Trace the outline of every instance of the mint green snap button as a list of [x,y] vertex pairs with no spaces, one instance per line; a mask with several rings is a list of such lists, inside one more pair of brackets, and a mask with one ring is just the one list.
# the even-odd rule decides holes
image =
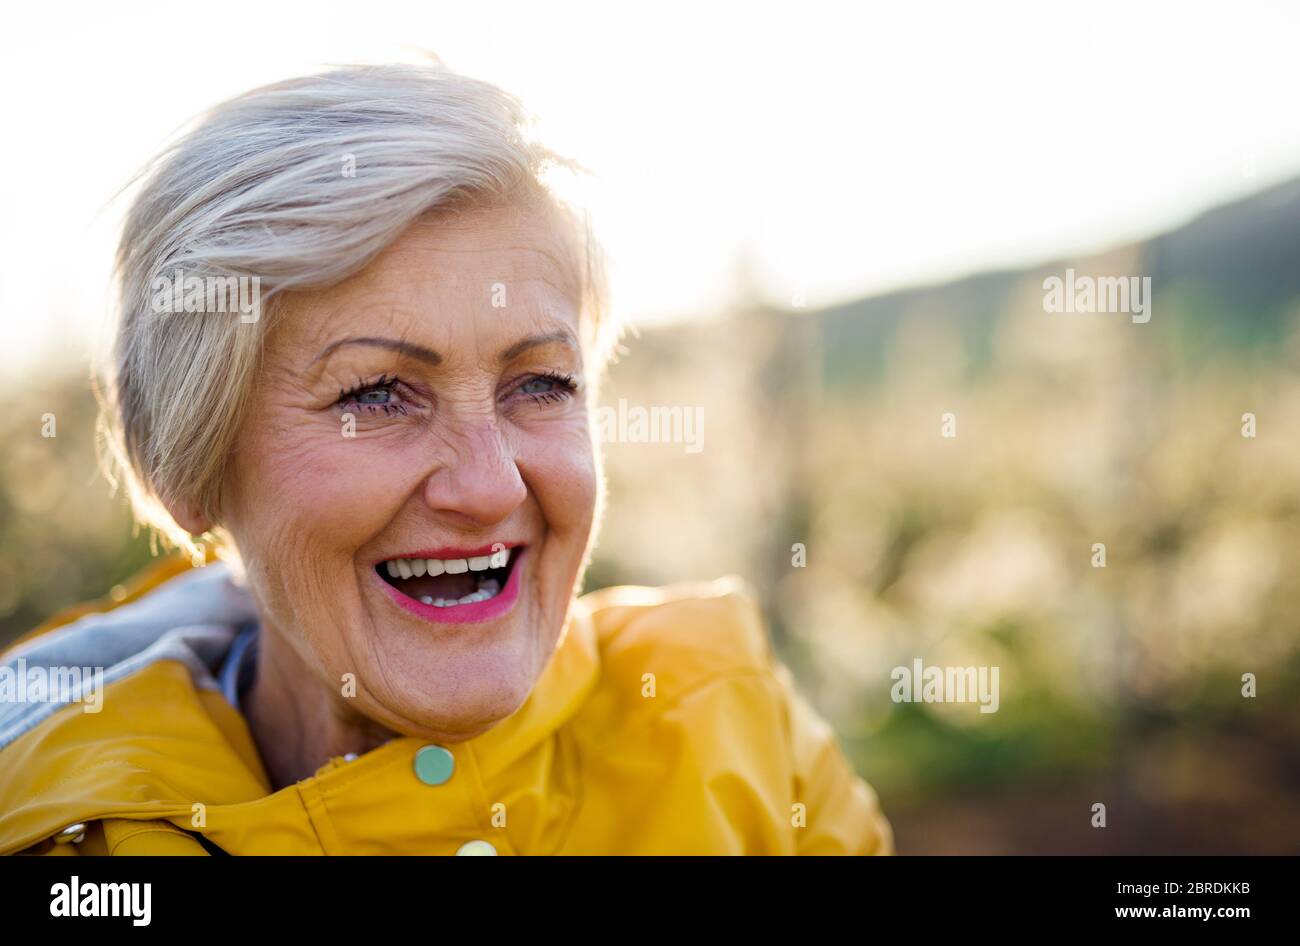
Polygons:
[[490,842],[483,840],[473,840],[462,845],[457,852],[457,856],[497,856],[497,852],[494,846]]
[[418,750],[414,759],[414,768],[416,776],[424,783],[430,785],[442,785],[452,777],[455,763],[453,754],[446,748],[435,745],[427,745]]

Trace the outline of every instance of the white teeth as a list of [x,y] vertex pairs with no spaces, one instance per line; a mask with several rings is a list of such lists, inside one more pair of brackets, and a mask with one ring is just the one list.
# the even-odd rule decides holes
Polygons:
[[500,583],[494,578],[481,577],[476,591],[458,599],[434,598],[430,596],[422,596],[419,600],[425,604],[443,608],[471,604],[492,599],[500,593]]
[[477,556],[466,559],[412,559],[402,558],[387,560],[384,565],[389,577],[406,579],[428,575],[434,577],[444,574],[461,574],[468,571],[479,572],[507,567],[512,557],[512,549],[500,549],[487,556]]

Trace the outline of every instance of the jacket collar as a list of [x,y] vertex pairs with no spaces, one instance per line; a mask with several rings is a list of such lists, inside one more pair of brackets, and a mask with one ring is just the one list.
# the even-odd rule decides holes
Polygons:
[[[567,798],[549,790],[570,780],[548,745],[587,700],[600,674],[595,627],[581,598],[575,602],[554,653],[522,707],[485,734],[450,748],[458,774],[439,795],[438,817],[431,820],[430,789],[413,776],[412,761],[422,742],[401,736],[353,761],[328,760],[314,777],[272,793],[244,721],[220,694],[216,677],[242,625],[256,618],[248,594],[236,585],[225,565],[215,564],[175,578],[131,605],[89,616],[30,641],[5,656],[6,666],[22,658],[28,667],[105,666],[102,713],[83,713],[74,697],[0,712],[0,852],[23,849],[74,822],[114,817],[169,820],[191,831],[194,804],[203,802],[206,824],[199,829],[228,850],[253,850],[264,841],[268,828],[301,835],[302,847],[355,849],[343,835],[355,825],[361,840],[384,838],[383,805],[409,814],[394,842],[437,843],[482,831],[491,803],[485,804],[485,786],[509,774],[510,783],[534,787],[561,816]],[[423,812],[412,824],[410,813]]]

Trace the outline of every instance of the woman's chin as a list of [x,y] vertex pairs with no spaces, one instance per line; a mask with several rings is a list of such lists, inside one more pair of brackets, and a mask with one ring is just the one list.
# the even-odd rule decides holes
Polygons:
[[426,675],[403,674],[405,679],[391,680],[390,684],[397,692],[390,698],[379,700],[362,710],[366,715],[390,729],[403,735],[439,742],[455,742],[467,740],[486,732],[517,711],[526,700],[536,681],[537,673],[522,661],[499,662],[490,672],[482,665],[462,668],[442,666]]
[[399,707],[394,715],[395,721],[389,726],[396,734],[441,744],[454,744],[475,738],[491,730],[515,712],[524,700],[508,705],[484,705],[472,716],[465,712],[469,707],[456,707],[453,716],[417,707],[407,708]]

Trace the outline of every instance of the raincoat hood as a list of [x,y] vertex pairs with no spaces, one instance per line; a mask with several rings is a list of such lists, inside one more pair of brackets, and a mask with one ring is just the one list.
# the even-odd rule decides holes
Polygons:
[[[221,691],[217,677],[241,630],[257,625],[252,600],[220,562],[166,580],[146,580],[137,600],[31,636],[4,655],[0,679],[0,853],[191,854],[887,853],[893,840],[871,790],[843,760],[828,727],[794,691],[787,671],[772,659],[756,607],[735,579],[663,589],[609,588],[576,600],[556,650],[523,706],[491,730],[466,742],[434,747],[419,739],[400,736],[361,756],[329,759],[312,777],[273,792],[245,719]],[[422,749],[441,758],[436,778],[416,764]]]

